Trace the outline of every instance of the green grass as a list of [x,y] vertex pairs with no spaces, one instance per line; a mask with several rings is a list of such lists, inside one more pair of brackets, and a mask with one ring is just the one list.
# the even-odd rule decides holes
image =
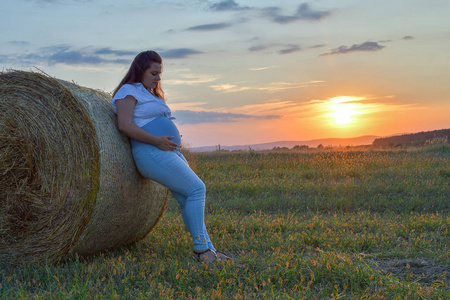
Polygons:
[[88,258],[78,258],[55,265],[50,264],[12,266],[1,263],[0,278],[0,299],[7,299],[234,299],[449,299],[450,241],[450,151],[447,146],[404,151],[360,151],[284,153],[265,152],[189,154],[190,163],[207,185],[207,200],[206,219],[208,230],[217,248],[238,257],[237,263],[200,264],[191,258],[191,242],[182,222],[176,201],[170,197],[168,209],[163,219],[146,239],[129,248],[125,248]]
[[425,212],[446,211],[450,210],[449,196],[450,188],[448,184],[450,177],[449,151],[444,153],[428,151],[362,151],[358,152],[346,151],[347,152],[288,153],[255,152],[250,154],[246,153],[205,154],[197,157],[196,166],[208,188],[208,192],[214,199],[209,202],[213,209],[223,206],[249,213],[258,210],[269,211],[314,210],[318,212],[338,211],[347,212],[358,210],[402,212],[406,211]]

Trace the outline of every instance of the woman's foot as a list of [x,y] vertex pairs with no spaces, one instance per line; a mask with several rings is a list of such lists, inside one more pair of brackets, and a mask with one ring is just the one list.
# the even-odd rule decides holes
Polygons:
[[217,260],[218,258],[216,252],[210,249],[206,249],[208,250],[200,251],[195,251],[194,249],[194,258],[198,260],[199,261],[209,262],[213,262]]
[[232,261],[232,262],[236,261],[236,258],[233,258],[226,254],[220,251],[216,251],[217,260],[222,261]]

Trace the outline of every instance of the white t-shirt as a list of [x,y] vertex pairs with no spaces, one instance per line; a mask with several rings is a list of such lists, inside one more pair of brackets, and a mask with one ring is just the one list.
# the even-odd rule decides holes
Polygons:
[[141,127],[148,123],[154,119],[163,116],[171,119],[175,119],[171,115],[171,111],[163,99],[157,97],[151,93],[140,83],[135,83],[131,84],[126,84],[121,87],[114,96],[111,102],[113,108],[115,113],[117,114],[117,109],[115,103],[116,100],[123,99],[129,95],[133,96],[137,101],[136,105],[134,109],[132,122]]

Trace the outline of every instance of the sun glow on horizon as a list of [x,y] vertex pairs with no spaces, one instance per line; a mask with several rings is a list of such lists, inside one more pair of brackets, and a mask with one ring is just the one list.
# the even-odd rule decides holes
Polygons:
[[348,125],[354,122],[354,116],[361,114],[359,110],[359,105],[354,102],[365,99],[361,97],[343,96],[339,97],[335,97],[331,98],[329,103],[330,107],[329,107],[331,112],[330,115],[333,118],[336,125]]
[[335,123],[339,125],[346,125],[352,122],[353,120],[352,115],[352,111],[350,108],[342,106],[338,106],[340,107],[335,108],[335,110],[332,114],[334,117]]

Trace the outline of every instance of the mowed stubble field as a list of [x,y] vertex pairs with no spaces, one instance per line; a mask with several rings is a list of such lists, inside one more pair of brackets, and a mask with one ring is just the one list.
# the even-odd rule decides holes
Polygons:
[[415,149],[395,150],[274,152],[186,153],[189,161],[207,187],[206,221],[209,232],[216,247],[237,257],[237,263],[200,263],[192,259],[190,238],[184,227],[177,203],[173,198],[169,199],[168,209],[162,220],[148,237],[134,246],[88,258],[79,257],[57,264],[11,266],[2,264],[0,274],[0,299],[273,299],[449,299],[450,243],[450,147],[446,144]]

